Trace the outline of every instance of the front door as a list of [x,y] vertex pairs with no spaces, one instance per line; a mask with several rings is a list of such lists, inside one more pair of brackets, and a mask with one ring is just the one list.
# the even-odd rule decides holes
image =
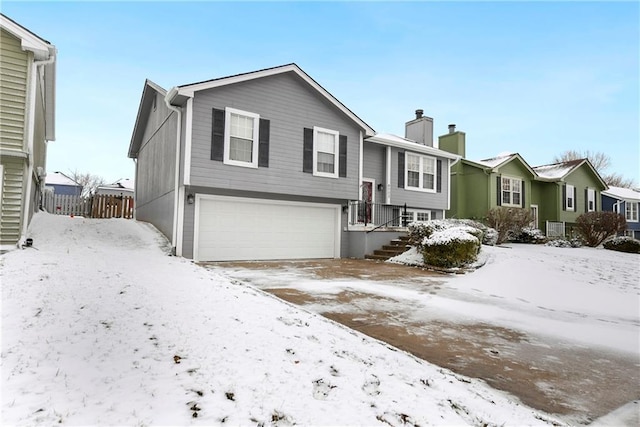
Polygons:
[[374,195],[375,181],[371,179],[364,179],[361,187],[362,191],[361,199],[362,203],[360,203],[359,216],[358,221],[361,223],[368,224],[372,223],[373,217],[372,213],[373,211]]
[[532,219],[531,224],[530,224],[532,228],[539,228],[538,223],[539,218],[538,213],[538,205],[531,205],[530,208]]

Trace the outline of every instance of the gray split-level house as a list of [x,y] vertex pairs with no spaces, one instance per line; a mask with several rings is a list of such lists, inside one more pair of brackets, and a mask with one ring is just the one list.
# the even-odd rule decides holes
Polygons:
[[406,220],[442,218],[449,207],[450,168],[460,157],[433,147],[433,121],[418,110],[415,118],[407,123],[405,137],[379,134],[295,64],[281,66],[175,87],[168,91],[149,80],[145,82],[128,154],[136,162],[135,191],[136,218],[153,224],[170,239],[176,255],[200,261],[249,260],[361,257],[401,234]]

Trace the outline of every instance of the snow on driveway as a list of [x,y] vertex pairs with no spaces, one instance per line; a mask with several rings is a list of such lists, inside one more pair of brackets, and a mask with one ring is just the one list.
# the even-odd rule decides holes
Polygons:
[[95,220],[39,214],[35,216],[30,229],[35,247],[1,255],[2,305],[1,399],[3,425],[167,425],[289,425],[294,424],[317,425],[544,425],[562,422],[523,405],[509,395],[497,391],[478,381],[456,375],[316,315],[178,258],[166,256],[166,242],[152,227],[130,220]]

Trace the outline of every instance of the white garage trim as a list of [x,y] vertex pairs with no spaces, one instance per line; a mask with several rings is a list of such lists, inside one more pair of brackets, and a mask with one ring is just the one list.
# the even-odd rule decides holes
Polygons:
[[[281,220],[280,213],[287,213],[289,207],[292,213],[298,212],[307,214],[319,215],[318,218],[323,219],[325,230],[330,232],[321,235],[319,240],[327,236],[321,256],[306,256],[317,254],[317,249],[305,254],[303,248],[301,253],[289,253],[284,256],[265,257],[263,253],[253,258],[253,254],[261,251],[256,248],[247,249],[247,256],[241,259],[271,259],[340,258],[341,226],[341,205],[337,204],[315,203],[262,199],[196,194],[195,201],[193,255],[195,261],[211,261],[206,254],[201,253],[201,244],[205,242],[202,228],[213,227],[208,230],[214,233],[216,228],[208,220],[219,221],[219,217],[201,218],[203,204],[209,202],[221,202],[220,207],[231,204],[248,207],[245,211],[240,208],[238,217],[226,215],[233,220],[241,221],[243,215],[253,214],[253,221],[247,222],[247,227],[257,227],[261,230],[269,230],[269,226],[260,224],[261,217],[255,213],[265,212],[265,222],[268,214],[276,223]],[[320,231],[304,224],[304,217],[300,215],[298,223],[295,215],[287,219],[284,224],[274,225],[274,239],[292,237],[298,234],[293,234],[294,226],[303,227],[308,230]],[[242,231],[248,232],[241,229],[238,233],[238,244],[241,244],[243,238]],[[263,243],[269,240],[263,236]],[[228,261],[236,258],[230,255]]]

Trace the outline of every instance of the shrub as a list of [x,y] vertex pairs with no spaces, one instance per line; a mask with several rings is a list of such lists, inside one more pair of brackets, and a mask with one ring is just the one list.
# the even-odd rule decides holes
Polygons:
[[626,221],[623,215],[613,212],[587,212],[579,216],[576,221],[576,229],[584,241],[587,246],[594,247],[599,245],[608,238],[616,235],[617,233],[622,232],[626,229]]
[[561,238],[559,239],[555,239],[548,241],[545,245],[545,246],[549,246],[565,248],[577,248],[582,247],[582,242],[579,238],[575,238],[568,240]]
[[606,249],[623,252],[630,253],[640,253],[640,241],[639,241],[627,236],[618,236],[604,242],[602,246]]
[[546,243],[548,239],[541,230],[535,228],[529,227],[525,227],[517,234],[513,234],[512,240],[519,243]]
[[496,243],[500,244],[519,234],[523,228],[528,227],[532,220],[532,216],[529,210],[525,209],[517,208],[498,207],[490,210],[487,215],[487,221],[488,225],[496,230],[498,235]]
[[467,226],[456,226],[448,229],[435,231],[429,236],[424,239],[422,243],[422,251],[425,263],[434,266],[444,268],[458,268],[475,262],[480,248],[480,240],[472,233],[476,233],[480,230]]

